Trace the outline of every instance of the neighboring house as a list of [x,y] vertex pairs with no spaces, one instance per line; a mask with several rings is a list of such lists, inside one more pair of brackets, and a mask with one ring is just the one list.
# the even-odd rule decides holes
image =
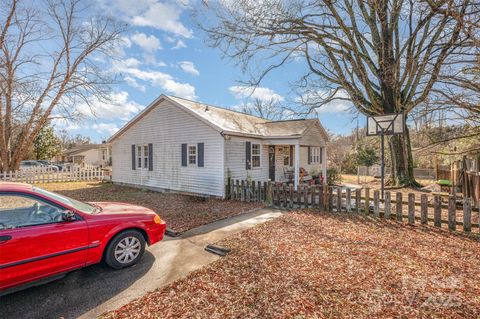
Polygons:
[[300,166],[310,173],[317,172],[326,176],[326,148],[327,134],[318,119],[279,121],[270,121],[254,116],[171,96],[161,95],[146,108],[110,138],[108,142],[112,144],[112,182],[159,190],[168,190],[187,193],[223,197],[225,193],[225,183],[228,177],[235,179],[251,179],[257,181],[284,181],[287,175],[285,171],[291,171],[291,176],[295,176],[295,185],[298,184]]
[[65,162],[81,165],[89,165],[105,167],[111,166],[112,159],[111,154],[111,145],[107,143],[100,144],[85,144],[76,146],[63,152],[62,156]]

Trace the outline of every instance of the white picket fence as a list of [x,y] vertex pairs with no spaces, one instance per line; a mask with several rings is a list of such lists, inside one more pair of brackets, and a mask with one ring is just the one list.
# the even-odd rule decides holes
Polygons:
[[19,182],[34,184],[35,183],[67,182],[72,181],[79,181],[102,180],[106,177],[103,169],[99,168],[77,168],[67,169],[60,171],[44,170],[46,169],[35,169],[21,170],[13,172],[0,172],[0,181]]

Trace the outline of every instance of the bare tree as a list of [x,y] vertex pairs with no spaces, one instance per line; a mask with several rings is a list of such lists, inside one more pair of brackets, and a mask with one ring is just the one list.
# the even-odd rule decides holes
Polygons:
[[244,103],[241,107],[241,111],[245,113],[261,117],[262,118],[270,120],[278,120],[287,119],[289,111],[286,109],[275,99],[268,100],[266,101],[255,98],[253,101]]
[[[440,72],[451,55],[460,50],[467,51],[470,36],[462,31],[466,17],[471,18],[475,12],[469,0],[366,0],[265,0],[261,1],[237,0],[206,4],[200,25],[208,33],[212,46],[221,48],[225,55],[237,61],[245,67],[257,70],[260,65],[254,61],[270,61],[269,65],[254,73],[252,84],[257,85],[269,72],[282,66],[293,59],[304,59],[307,70],[299,82],[304,89],[310,106],[316,108],[338,99],[347,99],[352,102],[358,111],[366,115],[375,115],[399,112],[407,114],[426,99],[438,81]],[[397,184],[416,184],[413,175],[413,161],[408,130],[406,134],[393,137],[389,140],[393,170],[393,181]]]
[[88,104],[91,97],[105,98],[113,79],[108,73],[102,70],[100,60],[111,55],[124,27],[111,18],[102,16],[89,17],[92,12],[84,0],[44,0],[32,2],[25,2],[18,0],[1,0],[0,5],[0,171],[17,169],[20,162],[30,149],[35,138],[47,121],[58,118],[71,118],[78,115],[75,106],[80,102]]

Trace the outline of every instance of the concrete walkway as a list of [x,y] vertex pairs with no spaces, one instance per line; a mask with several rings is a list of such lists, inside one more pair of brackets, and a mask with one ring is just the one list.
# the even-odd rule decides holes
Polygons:
[[115,271],[103,265],[95,265],[70,273],[63,279],[41,286],[29,289],[0,298],[0,318],[94,318],[107,311],[119,308],[130,301],[158,288],[184,277],[189,273],[221,258],[205,251],[205,246],[244,230],[282,215],[282,211],[267,208],[219,221],[193,229],[176,238],[167,237],[160,243],[148,248],[144,257],[139,264],[126,269]]

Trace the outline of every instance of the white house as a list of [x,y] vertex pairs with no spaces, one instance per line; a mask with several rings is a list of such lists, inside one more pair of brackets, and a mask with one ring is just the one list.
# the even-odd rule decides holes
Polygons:
[[311,174],[320,173],[326,177],[326,142],[328,138],[318,119],[279,121],[270,121],[258,117],[172,96],[161,95],[108,140],[112,145],[112,182],[158,190],[165,190],[185,193],[223,197],[225,193],[225,184],[228,177],[235,179],[251,179],[257,181],[285,181],[291,177],[298,186],[301,167]]
[[85,144],[76,146],[63,152],[62,156],[66,162],[83,165],[82,164],[86,165],[99,166],[104,167],[111,166],[111,148],[110,144],[104,143],[100,144]]

